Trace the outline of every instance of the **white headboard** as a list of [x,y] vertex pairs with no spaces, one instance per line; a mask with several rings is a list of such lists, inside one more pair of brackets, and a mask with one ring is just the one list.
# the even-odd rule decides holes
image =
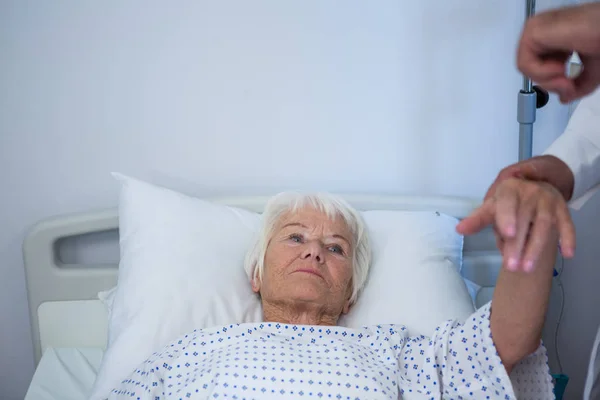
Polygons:
[[[61,216],[42,221],[35,225],[24,241],[24,254],[30,315],[36,366],[47,347],[105,347],[107,334],[107,315],[103,305],[97,298],[98,292],[109,289],[116,285],[118,264],[96,265],[60,264],[56,252],[56,243],[64,238],[119,229],[117,209]],[[359,210],[418,210],[437,211],[463,219],[480,204],[478,200],[441,196],[401,196],[345,195],[343,197]],[[476,294],[476,306],[490,301],[502,260],[496,248],[493,233],[489,229],[476,235],[465,238],[463,276],[483,288]],[[265,196],[210,199],[215,202],[258,212],[262,211],[269,197]]]

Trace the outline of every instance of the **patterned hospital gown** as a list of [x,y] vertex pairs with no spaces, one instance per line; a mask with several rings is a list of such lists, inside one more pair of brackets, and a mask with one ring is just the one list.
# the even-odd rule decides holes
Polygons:
[[109,399],[142,399],[146,400],[171,399],[333,399],[337,400],[380,399],[553,399],[552,383],[543,346],[515,367],[509,378],[494,347],[489,326],[490,304],[477,311],[463,324],[449,321],[438,327],[432,336],[409,337],[405,328],[397,325],[381,325],[356,329],[337,327],[258,323],[234,325],[195,331],[175,341],[153,355],[136,369],[109,395]]

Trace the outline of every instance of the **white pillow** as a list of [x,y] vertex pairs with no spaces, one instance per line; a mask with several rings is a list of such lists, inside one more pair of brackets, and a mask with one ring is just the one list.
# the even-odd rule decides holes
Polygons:
[[[227,324],[261,321],[262,315],[259,299],[251,290],[248,277],[243,268],[244,255],[259,227],[260,214],[212,203],[114,173],[122,186],[119,208],[121,258],[116,291],[101,292],[100,296],[109,309],[109,335],[107,348],[91,396],[91,400],[104,398],[112,388],[155,351],[179,336],[194,329]],[[366,288],[348,315],[341,318],[340,325],[356,327],[369,324],[396,323],[406,325],[412,334],[431,334],[436,326],[446,319],[464,319],[475,310],[459,271],[462,260],[462,237],[455,232],[456,219],[436,212],[368,211],[363,214],[371,235],[373,250],[373,264]]]
[[260,320],[262,314],[259,300],[252,291],[242,265],[246,250],[258,228],[260,215],[249,211],[222,206],[151,185],[119,174],[113,174],[122,184],[119,206],[119,229],[121,254],[117,286],[110,311],[107,346],[92,393],[91,399],[105,398],[113,387],[124,378],[144,359],[182,333],[201,327]]
[[339,319],[340,325],[352,327],[390,323],[406,325],[410,334],[432,335],[433,331],[442,321],[453,318],[466,319],[474,310],[472,298],[462,277],[459,272],[462,262],[463,237],[455,232],[457,219],[437,212],[393,211],[367,211],[362,213],[369,231],[373,253],[373,260],[367,283],[357,302],[348,314]]

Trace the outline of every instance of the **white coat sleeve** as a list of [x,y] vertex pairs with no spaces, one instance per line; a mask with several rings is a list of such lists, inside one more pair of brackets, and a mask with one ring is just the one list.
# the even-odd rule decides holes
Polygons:
[[580,209],[593,194],[600,189],[600,89],[592,94],[582,99],[573,113],[564,133],[554,141],[544,154],[555,156],[565,162],[574,174],[574,188],[572,197],[569,203],[571,208]]

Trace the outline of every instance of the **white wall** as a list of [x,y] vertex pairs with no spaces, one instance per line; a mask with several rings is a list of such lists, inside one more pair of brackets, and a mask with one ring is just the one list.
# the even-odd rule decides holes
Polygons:
[[[518,141],[515,103],[522,79],[515,69],[515,45],[522,25],[524,5],[520,2],[465,0],[426,2],[382,0],[319,1],[180,1],[175,5],[157,1],[101,2],[1,1],[0,5],[0,280],[0,398],[22,399],[33,371],[25,285],[20,244],[28,228],[38,220],[52,215],[115,206],[118,188],[108,173],[119,171],[194,194],[269,192],[290,188],[314,188],[338,191],[437,194],[482,196],[500,168],[516,160]],[[582,373],[582,364],[597,321],[583,321],[573,312],[593,290],[588,282],[587,293],[572,285],[586,284],[585,271],[592,268],[595,255],[591,239],[582,238],[576,266],[564,273],[569,299],[562,333],[563,363],[568,374]],[[537,116],[535,152],[547,146],[564,128],[567,110],[555,100]],[[579,227],[596,237],[597,229],[579,219]],[[573,379],[572,395],[580,392],[581,379]],[[571,333],[577,334],[577,341],[568,340]]]

